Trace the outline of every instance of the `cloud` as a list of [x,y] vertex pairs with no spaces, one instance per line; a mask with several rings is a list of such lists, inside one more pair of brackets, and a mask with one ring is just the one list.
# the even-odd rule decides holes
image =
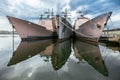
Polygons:
[[80,6],[88,5],[92,0],[87,1],[83,0],[77,0],[73,1],[75,0],[70,0],[69,6],[70,5],[72,10],[74,10],[78,8]]
[[35,1],[27,0],[13,0],[15,1],[11,0],[2,0],[0,1],[1,9],[1,14],[13,16],[21,18],[30,18],[28,17],[32,18],[37,17],[42,13],[45,11],[47,11],[47,9],[53,8],[55,12],[56,11],[57,11],[58,4],[60,8],[58,9],[63,10],[66,8],[70,9],[72,11],[83,10],[85,14],[90,14],[92,15],[97,14],[101,12],[105,12],[107,11],[114,10],[116,7],[115,3],[116,5],[118,2],[118,0],[116,1],[103,0],[95,1],[91,0],[87,1],[81,0],[74,0],[76,1],[70,0],[62,0],[56,1],[58,0],[54,1],[56,0],[33,0]]
[[6,30],[11,31],[12,29],[11,25],[9,23],[8,19],[4,16],[0,16],[0,23],[1,27],[0,25],[0,30]]
[[66,8],[69,8],[69,4],[68,6],[69,0],[64,0],[66,1],[62,0],[55,0],[57,1],[51,0],[33,0],[35,1],[29,0],[13,0],[15,1],[11,0],[0,0],[0,4],[1,8],[0,6],[1,12],[0,10],[0,15],[2,18],[2,19],[0,18],[0,25],[2,25],[0,29],[1,30],[11,30],[11,29],[10,25],[11,26],[8,21],[6,17],[7,15],[12,16],[26,20],[30,20],[37,23],[36,19],[38,20],[41,14],[42,14],[49,9],[51,10],[53,8],[56,13],[58,5],[60,8],[58,9],[63,10]]
[[33,17],[38,16],[45,11],[46,11],[51,8],[52,10],[52,8],[56,10],[58,3],[60,7],[63,8],[64,8],[64,6],[68,8],[69,6],[67,3],[70,1],[68,0],[64,1],[64,0],[57,1],[51,0],[44,0],[46,1],[42,0],[33,0],[35,1],[29,0],[21,0],[17,1],[19,0],[13,0],[15,1],[11,0],[2,1],[4,0],[0,1],[3,3],[1,7],[1,11],[2,9],[1,13],[5,15],[9,15],[18,17],[22,17],[22,18],[26,17],[30,16],[28,17]]
[[[1,10],[0,12],[0,16],[4,16],[5,17],[7,15],[16,17],[27,20],[30,20],[34,22],[38,22],[37,21],[39,18],[41,14],[42,14],[49,9],[51,10],[53,8],[56,14],[59,9],[60,12],[66,9],[66,7],[70,11],[72,16],[70,17],[75,18],[79,16],[76,12],[80,10],[82,10],[87,17],[92,18],[96,16],[106,12],[113,11],[114,14],[118,13],[118,10],[120,13],[120,5],[118,5],[120,2],[119,0],[112,1],[110,0],[103,0],[95,1],[91,0],[87,1],[83,0],[74,0],[76,1],[72,0],[33,0],[35,1],[29,0],[13,0],[15,1],[11,0],[0,0],[0,7],[1,5],[0,10]],[[6,27],[10,26],[10,24],[9,25],[7,21],[5,18],[4,21],[0,22],[0,26],[1,25],[5,26],[1,28],[0,29],[11,29]]]
[[120,13],[116,13],[115,15],[111,16],[111,18],[113,22],[120,21],[120,17],[119,19],[120,15]]
[[113,13],[110,18],[108,22],[108,25],[106,25],[110,28],[108,29],[120,28],[120,17],[119,19],[120,15],[119,12],[120,14],[120,11],[117,11],[117,14],[116,11],[114,12]]

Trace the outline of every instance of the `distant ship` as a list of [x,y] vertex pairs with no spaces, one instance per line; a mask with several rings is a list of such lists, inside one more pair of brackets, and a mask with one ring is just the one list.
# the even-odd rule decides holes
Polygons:
[[15,29],[21,38],[23,40],[38,39],[39,39],[53,38],[54,36],[54,38],[58,37],[58,39],[63,39],[70,38],[72,34],[72,27],[65,17],[63,17],[59,15],[53,15],[52,18],[44,19],[45,18],[41,19],[40,20],[38,24],[35,24],[31,22],[20,19],[14,17],[8,16],[7,17],[11,23],[13,27],[14,29],[15,27]]
[[75,36],[80,39],[83,39],[97,42],[99,39],[104,28],[107,24],[107,22],[110,17],[112,13],[113,12],[109,12],[104,14],[103,14],[94,18],[90,20],[89,19],[84,17],[80,18],[78,18],[75,22],[73,30],[74,29]]

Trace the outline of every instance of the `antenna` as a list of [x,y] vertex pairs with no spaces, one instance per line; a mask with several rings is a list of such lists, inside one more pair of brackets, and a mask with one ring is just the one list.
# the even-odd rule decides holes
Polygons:
[[53,17],[54,16],[53,7],[52,9],[51,16]]
[[39,20],[44,19],[45,15],[44,14],[40,14],[39,16]]
[[51,12],[48,8],[48,11],[45,12],[46,15],[47,13],[47,17],[48,19],[51,15],[53,17],[54,16],[53,7]]
[[69,16],[66,14],[68,14],[68,10],[66,9],[65,8],[64,17],[65,17]]
[[84,15],[83,11],[79,11],[76,13],[79,13],[81,17],[84,17]]
[[57,6],[57,15],[60,15],[60,11],[58,10],[61,10],[60,5],[60,3],[58,3]]
[[40,17],[41,20],[43,18],[43,14],[41,14]]
[[50,10],[48,9],[49,10],[44,13],[47,14],[47,18],[49,18],[50,14]]
[[69,16],[71,16],[70,13],[69,14],[67,7],[63,13],[62,11],[63,16],[66,18]]

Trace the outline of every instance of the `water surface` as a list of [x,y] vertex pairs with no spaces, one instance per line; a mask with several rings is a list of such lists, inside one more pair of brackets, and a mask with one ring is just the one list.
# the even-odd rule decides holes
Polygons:
[[12,35],[0,35],[0,80],[120,80],[120,75],[119,77],[120,71],[120,56],[119,47],[115,47],[107,46],[104,44],[95,45],[84,42],[78,41],[80,40],[74,41],[68,40],[64,41],[52,40],[51,39],[35,41],[23,42],[22,43],[18,35],[14,36],[14,40]]

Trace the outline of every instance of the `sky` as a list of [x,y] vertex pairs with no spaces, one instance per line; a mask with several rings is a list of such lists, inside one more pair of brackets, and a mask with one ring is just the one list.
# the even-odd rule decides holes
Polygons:
[[70,16],[72,20],[74,20],[80,15],[76,12],[81,11],[83,11],[85,17],[87,17],[91,19],[99,15],[107,12],[112,11],[113,13],[111,17],[111,20],[109,20],[108,25],[109,29],[118,28],[120,28],[120,1],[118,0],[0,0],[0,30],[7,30],[11,31],[12,29],[12,27],[10,23],[6,17],[7,16],[12,16],[26,20],[31,21],[37,23],[41,14],[44,14],[45,11],[52,10],[53,7],[54,12],[57,13],[57,11],[61,12],[65,10],[66,8],[69,11],[71,16]]

